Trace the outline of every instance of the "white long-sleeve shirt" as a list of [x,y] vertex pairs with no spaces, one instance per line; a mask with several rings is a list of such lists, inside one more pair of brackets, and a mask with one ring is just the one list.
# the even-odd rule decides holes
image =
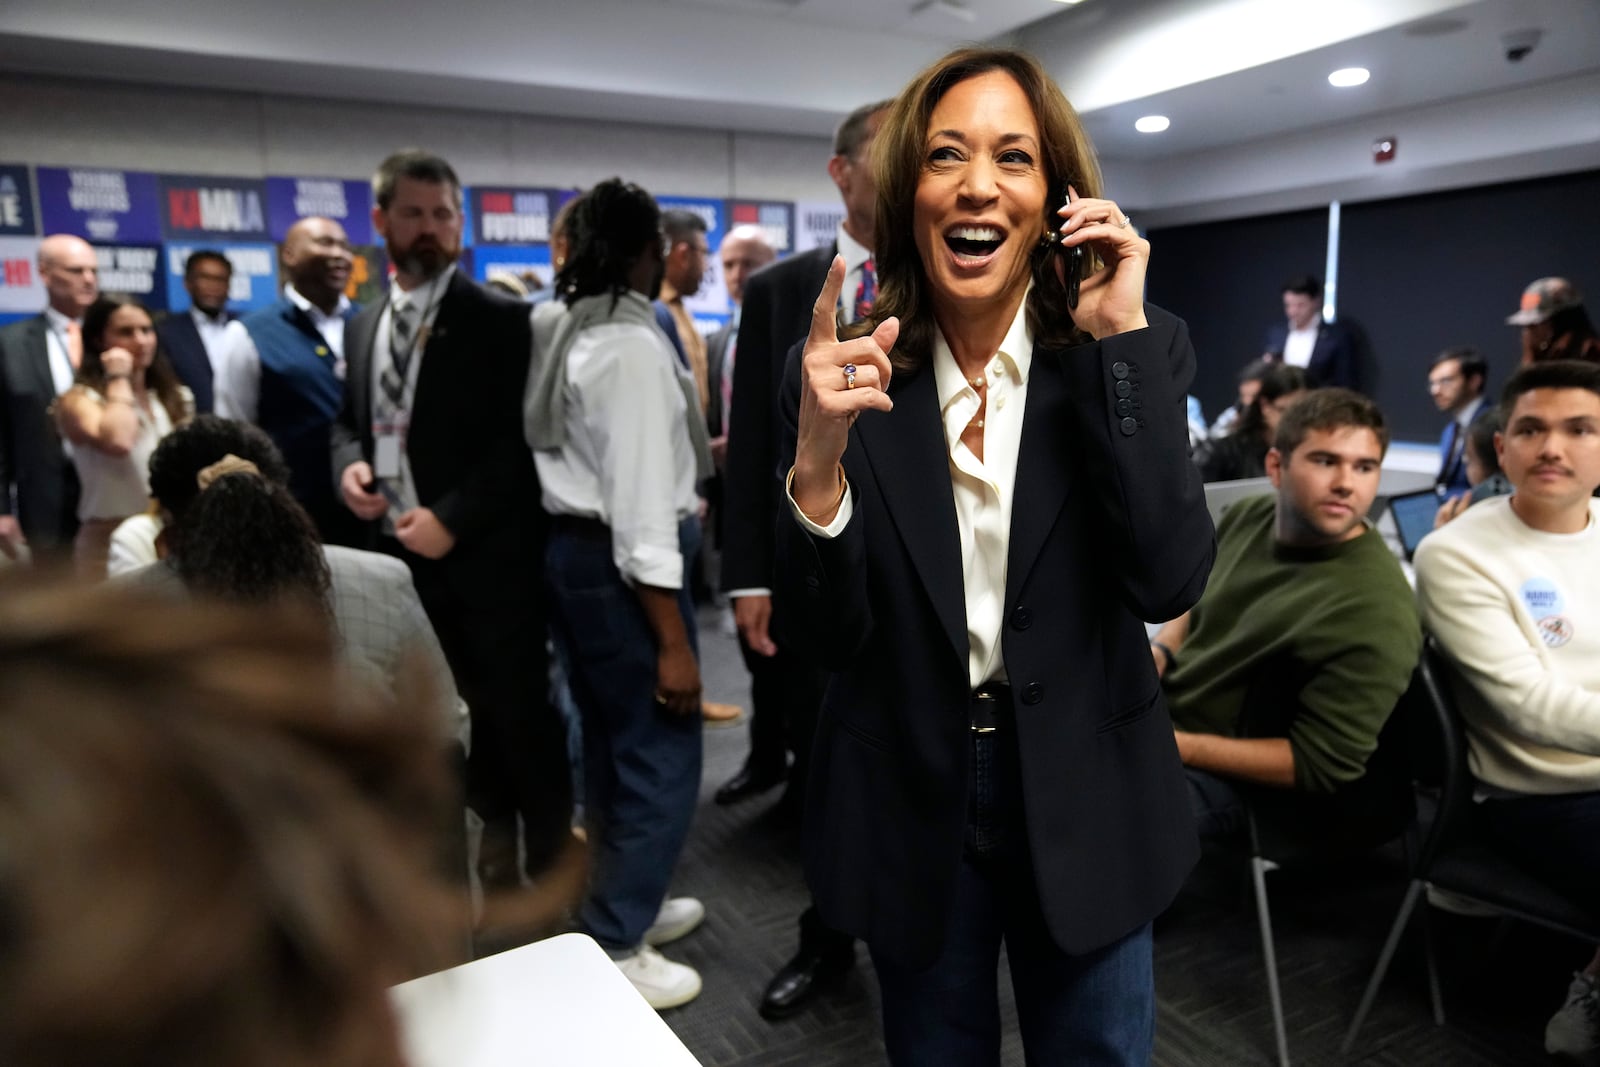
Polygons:
[[[613,560],[626,581],[660,588],[681,589],[685,566],[679,546],[678,522],[697,511],[696,459],[688,428],[688,410],[676,355],[660,330],[632,323],[609,323],[583,330],[568,352],[562,389],[567,443],[559,450],[535,450],[534,457],[542,488],[542,501],[548,513],[598,519],[611,528]],[[630,292],[619,299],[644,301],[643,296]]]
[[1473,773],[1491,788],[1518,793],[1555,794],[1600,790],[1600,565],[1600,501],[1591,501],[1589,527],[1576,534],[1553,534],[1532,529],[1518,518],[1506,497],[1481,502],[1423,540],[1414,558],[1422,618],[1469,684],[1457,697],[1468,728]]
[[[969,642],[969,681],[975,689],[987,682],[1007,680],[1001,645],[1013,496],[1033,345],[1027,322],[1025,297],[998,351],[985,364],[987,403],[983,433],[983,460],[979,460],[960,438],[980,407],[980,397],[958,366],[942,333],[937,334],[932,359],[938,398],[945,435],[961,545],[964,596]],[[817,536],[835,537],[844,529],[854,511],[848,490],[833,521],[825,528],[804,517],[790,495],[790,509],[802,526]]]

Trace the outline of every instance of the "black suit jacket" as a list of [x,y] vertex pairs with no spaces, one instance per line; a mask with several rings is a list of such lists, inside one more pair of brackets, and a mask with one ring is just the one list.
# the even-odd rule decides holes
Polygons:
[[[1312,386],[1337,386],[1363,391],[1365,386],[1359,337],[1348,326],[1338,321],[1331,322],[1319,321],[1318,332],[1310,362],[1305,369]],[[1286,344],[1288,328],[1286,321],[1269,328],[1264,351],[1278,359],[1282,358]]]
[[[420,504],[431,509],[456,538],[456,545],[442,563],[452,582],[471,599],[507,602],[529,598],[528,581],[542,569],[540,493],[531,455],[523,439],[521,402],[531,354],[531,331],[528,305],[484,290],[458,269],[451,277],[420,359],[406,449]],[[347,373],[344,406],[332,429],[333,479],[354,461],[372,462],[372,371],[378,323],[387,301],[379,300],[364,308],[346,326]]]
[[[1103,947],[1152,919],[1175,895],[1198,853],[1185,782],[1142,621],[1172,619],[1199,600],[1216,550],[1198,473],[1188,460],[1185,397],[1196,363],[1183,322],[1151,307],[1149,328],[1064,350],[1035,349],[1028,384],[1009,543],[1002,650],[1014,698],[1027,831],[1043,913],[1054,943],[1072,955]],[[909,967],[927,965],[940,951],[963,847],[970,751],[968,645],[959,534],[934,374],[928,366],[893,377],[891,413],[868,412],[853,426],[843,460],[855,511],[837,539],[812,537],[791,517],[777,526],[778,587],[788,602],[788,641],[834,670],[817,729],[806,809],[806,871],[824,919]],[[798,345],[784,378],[785,454],[793,453],[799,396]]]
[[755,272],[747,282],[740,318],[730,418],[724,419],[729,438],[724,476],[722,589],[773,588],[775,550],[774,539],[783,479],[793,459],[793,448],[781,459],[782,423],[778,413],[779,389],[789,348],[807,336],[812,310],[837,249],[832,245],[797,254]]
[[62,440],[50,409],[57,396],[50,368],[48,346],[49,323],[44,314],[0,328],[0,515],[13,513],[12,489],[16,496],[15,510],[23,533],[35,550],[67,545],[76,533],[79,483],[75,469],[63,453]]
[[709,399],[706,412],[708,432],[712,438],[726,433],[725,417],[722,401],[722,384],[726,369],[726,358],[729,345],[734,336],[733,324],[729,322],[707,338],[707,348]]
[[[157,327],[158,338],[181,381],[193,391],[196,414],[214,412],[213,369],[202,339],[189,310],[168,315]],[[237,316],[230,312],[225,312],[226,321],[233,322]]]

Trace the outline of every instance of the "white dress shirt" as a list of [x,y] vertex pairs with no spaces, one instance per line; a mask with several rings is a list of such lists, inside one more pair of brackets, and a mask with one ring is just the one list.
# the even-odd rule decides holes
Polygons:
[[[1025,297],[998,351],[984,364],[987,396],[982,461],[961,441],[962,433],[980,408],[980,398],[957,364],[941,331],[935,335],[933,370],[946,441],[961,547],[963,588],[969,643],[969,680],[974,689],[989,681],[1007,680],[1001,645],[1013,495],[1033,346],[1026,318]],[[803,527],[818,537],[836,537],[844,528],[854,511],[848,489],[832,522],[825,528],[805,517],[789,495],[790,510]]]
[[232,324],[227,317],[225,310],[214,317],[191,305],[189,313],[198,333],[215,377],[219,370],[223,353],[227,329]]
[[[668,589],[681,588],[685,575],[678,533],[679,521],[697,512],[696,459],[688,428],[688,405],[679,376],[685,372],[665,336],[653,327],[613,322],[585,329],[575,340],[567,355],[562,391],[567,443],[559,450],[535,450],[534,457],[542,488],[542,502],[547,513],[597,519],[611,528],[613,560],[627,582]],[[649,304],[640,294],[631,291],[619,299]]]
[[76,376],[76,370],[72,365],[67,346],[67,326],[75,321],[81,329],[82,319],[74,320],[51,307],[47,307],[44,312],[49,328],[47,332],[47,344],[49,364],[54,389],[58,396],[70,389]]
[[[217,414],[227,418],[256,422],[258,418],[260,387],[260,354],[242,321],[236,320],[226,325],[219,358],[215,366],[214,407]],[[326,314],[304,297],[291,284],[284,287],[284,296],[306,313],[333,354],[335,374],[342,382],[346,368],[343,346],[345,316],[351,303],[342,293],[333,315]]]
[[[397,280],[391,282],[388,295],[376,324],[369,374],[373,416],[386,402],[382,380],[383,372],[391,366],[392,309],[404,299],[419,311],[415,343],[408,357],[403,395],[407,412],[414,407],[414,394],[426,347],[426,337],[431,331],[441,303],[451,284],[457,265],[452,263],[431,281],[417,286],[408,292],[401,288]],[[399,456],[399,498],[405,501],[419,501],[406,446],[401,446]],[[395,521],[402,512],[392,499],[390,509],[381,519],[381,528],[385,534],[393,536]]]
[[1283,355],[1283,362],[1288,365],[1303,368],[1308,366],[1312,358],[1321,321],[1320,318],[1313,321],[1311,325],[1303,329],[1290,329],[1287,333]]

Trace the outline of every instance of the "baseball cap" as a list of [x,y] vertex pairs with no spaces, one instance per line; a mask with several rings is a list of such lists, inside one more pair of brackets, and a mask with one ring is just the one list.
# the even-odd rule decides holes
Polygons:
[[1525,290],[1521,299],[1520,310],[1506,319],[1507,324],[1525,326],[1544,322],[1559,312],[1583,304],[1582,296],[1568,280],[1557,277],[1545,277],[1532,282]]

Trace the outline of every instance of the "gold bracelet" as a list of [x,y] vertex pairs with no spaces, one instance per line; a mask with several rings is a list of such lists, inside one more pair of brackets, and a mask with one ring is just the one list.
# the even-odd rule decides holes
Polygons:
[[137,403],[134,399],[130,398],[107,396],[104,400],[104,404],[117,403],[122,403],[132,407],[137,408]]
[[[819,520],[819,515],[824,515],[830,512],[835,512],[842,502],[847,491],[847,483],[841,465],[837,465],[836,472],[838,483],[838,493],[830,505],[821,513],[809,513],[799,508],[797,501],[795,506],[805,518],[819,525],[826,525]],[[792,486],[796,471],[792,466],[787,479],[786,491],[793,500],[793,493]]]

